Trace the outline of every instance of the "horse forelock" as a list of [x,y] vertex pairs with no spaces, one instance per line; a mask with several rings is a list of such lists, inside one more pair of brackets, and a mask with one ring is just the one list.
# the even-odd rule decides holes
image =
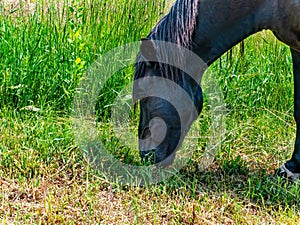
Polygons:
[[[178,47],[183,48],[191,49],[191,45],[192,39],[196,25],[198,10],[199,0],[177,0],[173,5],[170,10],[170,11],[166,16],[162,18],[152,30],[148,36],[149,39],[158,41],[162,41],[171,42],[177,45]],[[170,79],[176,81],[182,72],[177,68],[173,66],[167,65],[163,63],[157,62],[157,65],[161,71],[162,76]],[[143,56],[140,53],[137,57],[135,68],[135,80],[144,76],[145,64]],[[175,57],[171,60],[174,62],[178,61],[178,65],[181,64],[183,59],[177,54],[170,54],[170,49],[160,48],[159,54],[165,55],[165,57]]]

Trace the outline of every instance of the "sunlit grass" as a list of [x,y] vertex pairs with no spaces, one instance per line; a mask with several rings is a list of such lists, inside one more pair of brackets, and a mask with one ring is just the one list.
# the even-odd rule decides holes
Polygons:
[[[164,12],[164,3],[155,1],[115,0],[111,1],[41,1],[29,12],[25,5],[11,9],[0,6],[0,194],[0,216],[2,224],[190,224],[297,224],[300,218],[299,205],[299,186],[271,176],[278,167],[291,156],[295,134],[295,125],[293,119],[293,85],[291,59],[288,48],[277,41],[270,32],[262,32],[245,40],[245,53],[241,55],[239,46],[213,64],[205,76],[213,74],[217,79],[223,92],[226,109],[226,133],[212,165],[202,173],[196,170],[209,137],[210,113],[207,101],[203,112],[195,126],[199,131],[191,134],[188,140],[196,143],[196,149],[187,166],[170,179],[148,187],[128,187],[112,182],[100,171],[94,171],[77,145],[70,113],[76,88],[86,69],[101,55],[115,47],[138,40],[146,35]],[[102,119],[99,124],[100,139],[116,158],[126,163],[139,165],[138,153],[123,145],[111,128],[112,124]],[[110,105],[132,78],[132,68],[127,68],[112,77],[99,99],[99,109]],[[137,117],[129,128],[136,132]]]

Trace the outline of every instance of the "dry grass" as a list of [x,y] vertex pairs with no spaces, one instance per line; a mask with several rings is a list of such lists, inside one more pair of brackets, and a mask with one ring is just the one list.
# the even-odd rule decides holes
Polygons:
[[[34,11],[36,6],[36,2],[28,0],[2,0],[3,2],[2,1],[4,12],[5,13],[14,13],[19,10],[22,9],[22,13],[26,12],[32,14]],[[1,6],[1,1],[0,4]]]
[[279,208],[276,214],[271,207],[263,207],[248,200],[240,197],[232,191],[228,191],[223,193],[219,193],[212,191],[200,191],[200,186],[196,195],[192,197],[191,192],[192,190],[187,187],[179,187],[171,193],[167,188],[163,186],[154,188],[136,188],[115,187],[99,180],[99,178],[79,179],[67,180],[61,176],[49,178],[45,177],[27,181],[20,181],[7,179],[2,177],[0,182],[1,194],[1,204],[0,208],[2,224],[100,224],[296,224],[299,220],[299,212],[293,207]]
[[4,193],[1,197],[2,204],[0,210],[5,213],[0,216],[3,217],[2,224],[16,223],[21,224],[63,224],[67,223],[78,224],[94,224],[102,221],[113,224],[117,221],[122,221],[128,224],[133,220],[134,214],[130,212],[124,203],[125,199],[120,195],[115,195],[112,191],[106,190],[101,190],[95,187],[96,183],[92,184],[83,181],[66,181],[58,177],[49,179],[43,177],[40,181],[32,180],[28,182],[19,182],[15,180],[1,180],[1,193]]

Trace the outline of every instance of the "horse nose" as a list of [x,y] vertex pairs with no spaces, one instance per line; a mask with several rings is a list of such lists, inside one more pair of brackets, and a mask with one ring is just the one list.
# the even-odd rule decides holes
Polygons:
[[155,163],[155,154],[156,150],[155,148],[147,151],[140,151],[140,156],[141,154],[142,161],[144,164],[148,164],[150,165]]

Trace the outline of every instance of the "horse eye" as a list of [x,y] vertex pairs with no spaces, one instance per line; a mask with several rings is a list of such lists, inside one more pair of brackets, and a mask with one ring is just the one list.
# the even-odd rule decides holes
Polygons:
[[151,136],[151,132],[149,127],[147,127],[142,131],[141,138],[142,139],[146,139],[150,137]]

